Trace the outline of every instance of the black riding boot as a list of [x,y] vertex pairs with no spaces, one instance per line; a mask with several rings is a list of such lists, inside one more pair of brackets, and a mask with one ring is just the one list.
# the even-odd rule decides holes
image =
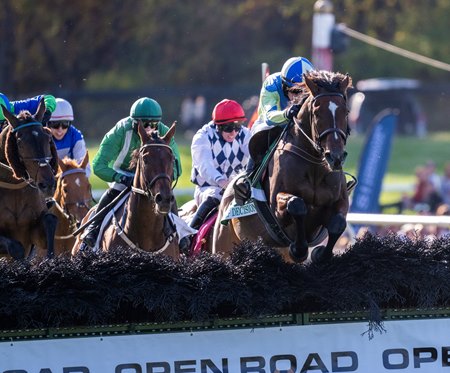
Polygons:
[[[86,246],[93,248],[95,245],[99,232],[102,223],[104,218],[110,209],[108,209],[100,214],[90,225],[86,227],[82,239],[83,243],[80,249],[82,250],[86,248]],[[120,191],[115,189],[108,189],[102,196],[98,204],[95,213],[97,217],[97,212],[99,212],[105,207],[109,205],[120,193]]]
[[245,170],[245,173],[239,177],[236,181],[233,186],[235,195],[235,200],[238,205],[243,205],[251,196],[251,185],[249,177],[255,168],[255,162],[250,158]]
[[199,206],[190,224],[190,227],[198,230],[200,228],[208,214],[217,206],[219,205],[220,201],[216,198],[210,196]]

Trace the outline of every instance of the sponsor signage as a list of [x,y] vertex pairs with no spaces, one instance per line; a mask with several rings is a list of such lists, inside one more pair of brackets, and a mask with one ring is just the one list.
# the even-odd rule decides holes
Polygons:
[[216,330],[111,336],[0,342],[0,373],[195,373],[242,373],[355,372],[366,373],[397,372],[437,373],[450,371],[450,343],[447,332],[450,327],[450,319],[410,320],[388,321],[384,323],[386,331],[369,339],[366,333],[368,325],[362,322],[348,323]]

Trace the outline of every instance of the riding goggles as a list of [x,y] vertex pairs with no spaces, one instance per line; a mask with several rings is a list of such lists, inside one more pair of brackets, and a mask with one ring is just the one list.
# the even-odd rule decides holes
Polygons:
[[145,129],[149,127],[152,129],[157,129],[158,127],[158,123],[161,121],[157,119],[134,119],[135,123],[138,124],[140,123]]
[[70,121],[51,121],[48,123],[48,127],[55,129],[61,128],[63,129],[67,129],[70,127],[71,123]]
[[222,131],[228,133],[230,133],[234,131],[238,132],[241,130],[242,126],[240,123],[229,123],[231,124],[220,125],[219,128]]

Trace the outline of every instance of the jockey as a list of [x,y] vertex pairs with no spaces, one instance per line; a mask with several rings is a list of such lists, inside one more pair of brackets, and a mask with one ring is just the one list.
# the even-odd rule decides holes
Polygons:
[[[130,169],[129,166],[133,151],[139,148],[141,143],[137,130],[138,126],[142,126],[147,129],[153,129],[157,128],[160,135],[164,135],[168,132],[169,128],[161,122],[162,112],[159,102],[147,97],[136,100],[131,107],[129,116],[120,120],[104,137],[100,145],[99,149],[92,162],[94,174],[108,183],[110,187],[101,197],[96,209],[97,213],[107,206],[127,187],[131,186],[134,178],[134,170]],[[99,216],[86,229],[82,237],[83,242],[80,250],[86,249],[87,247],[94,248],[102,221],[107,211]],[[173,138],[172,139],[170,145],[174,153],[175,159],[173,180],[178,179],[182,172],[179,152],[178,147]],[[177,208],[175,203],[173,207],[173,212],[177,214]]]
[[[261,89],[258,110],[258,118],[254,123],[251,129],[252,140],[250,142],[251,146],[253,138],[256,133],[269,130],[276,126],[286,126],[299,112],[302,104],[291,104],[291,102],[298,93],[290,92],[290,88],[303,81],[303,73],[315,69],[308,59],[299,56],[289,58],[284,64],[280,72],[274,73],[268,76],[265,80]],[[246,176],[239,178],[235,184],[236,203],[243,204],[251,195],[251,186],[247,176],[252,172],[255,167],[259,165],[260,159],[254,160],[250,158],[246,171]],[[261,157],[265,154],[261,154]]]
[[[16,115],[20,113],[22,110],[26,110],[33,114],[37,111],[41,98],[44,97],[44,101],[46,109],[43,120],[42,119],[43,126],[47,123],[56,106],[56,101],[54,96],[50,95],[39,95],[32,98],[24,99],[26,100],[12,101],[10,102],[6,95],[0,92],[0,104],[4,106],[12,113]],[[0,130],[3,129],[3,126],[6,121],[1,110],[0,111]]]
[[215,106],[212,115],[212,120],[197,131],[193,138],[191,147],[192,163],[191,181],[196,185],[194,195],[195,200],[198,207],[196,214],[190,224],[192,228],[198,229],[209,212],[218,205],[222,197],[223,190],[229,182],[231,178],[243,170],[247,164],[249,159],[248,144],[250,137],[250,131],[242,125],[247,119],[241,105],[234,100],[224,99]]
[[[48,126],[51,130],[58,154],[58,158],[62,159],[66,156],[77,161],[79,164],[83,159],[87,151],[85,141],[81,131],[76,128],[72,123],[74,119],[74,115],[72,105],[67,100],[60,98],[56,98],[56,108],[51,117],[48,123]],[[91,172],[89,164],[86,169],[86,176],[89,177]]]

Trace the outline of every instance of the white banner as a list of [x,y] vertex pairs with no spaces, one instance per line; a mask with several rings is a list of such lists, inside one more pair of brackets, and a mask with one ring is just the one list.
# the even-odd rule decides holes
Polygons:
[[400,372],[431,373],[450,372],[450,319],[389,321],[385,322],[386,333],[376,334],[371,341],[365,333],[368,324],[362,323],[350,323],[244,329],[237,329],[137,335],[4,342],[0,343],[0,373],[190,373],[247,373],[354,372],[367,373]]

